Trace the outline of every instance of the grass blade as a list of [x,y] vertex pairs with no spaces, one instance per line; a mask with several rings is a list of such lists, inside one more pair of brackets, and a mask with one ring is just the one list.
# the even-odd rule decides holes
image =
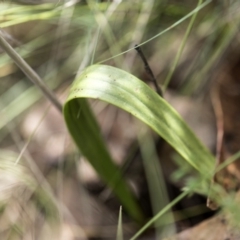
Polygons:
[[118,222],[117,235],[116,240],[123,240],[123,236],[122,221],[122,208],[120,205],[119,216]]
[[81,151],[83,155],[85,155],[99,175],[113,190],[113,191],[120,200],[125,208],[134,219],[138,221],[142,221],[143,217],[139,208],[137,202],[122,177],[120,171],[117,167],[113,162],[110,155],[106,148],[100,133],[100,129],[99,128],[88,104],[86,100],[82,98],[71,100],[67,102],[64,107],[64,114],[66,123],[71,134],[77,145]]
[[147,85],[129,73],[113,67],[102,65],[94,65],[87,68],[74,82],[67,100],[64,107],[64,114],[66,123],[71,134],[76,143],[79,148],[102,178],[113,190],[120,200],[126,210],[136,219],[141,219],[140,211],[136,202],[131,194],[118,169],[113,162],[107,150],[100,134],[100,130],[94,117],[87,103],[86,98],[99,99],[114,105],[130,113],[152,128],[157,133],[163,138],[190,164],[200,173],[204,175],[208,174],[212,174],[214,167],[214,158],[210,152],[205,148],[175,110],[163,99]]

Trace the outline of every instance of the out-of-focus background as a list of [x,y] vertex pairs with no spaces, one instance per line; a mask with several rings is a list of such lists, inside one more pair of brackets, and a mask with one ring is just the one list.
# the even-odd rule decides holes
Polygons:
[[[66,100],[72,82],[77,74],[91,64],[100,63],[117,67],[131,73],[151,86],[150,77],[146,72],[141,59],[133,48],[137,44],[144,43],[141,48],[160,86],[167,87],[163,97],[176,109],[206,147],[216,156],[218,143],[217,134],[221,131],[225,132],[221,151],[222,161],[240,150],[240,113],[239,109],[240,91],[240,2],[236,0],[209,1],[173,0],[113,0],[109,1],[53,0],[39,1],[15,0],[0,2],[0,20],[1,34],[41,77],[62,103]],[[120,203],[99,178],[93,169],[79,152],[68,134],[62,115],[45,99],[40,91],[24,75],[1,48],[0,51],[0,239],[60,239],[65,240],[116,239]],[[124,175],[137,198],[148,220],[178,196],[185,185],[186,178],[194,178],[194,171],[175,154],[174,150],[158,138],[155,134],[151,134],[152,146],[156,147],[157,158],[161,166],[159,189],[155,189],[155,194],[160,196],[161,201],[157,205],[152,198],[149,175],[145,170],[146,159],[142,158],[138,143],[138,128],[140,123],[130,115],[114,107],[98,101],[90,101],[109,149],[117,165],[123,169]],[[159,220],[159,226],[149,228],[139,239],[177,239],[239,239],[239,234],[233,230],[229,220],[206,207],[206,196],[195,194],[186,198],[173,207],[172,211]],[[237,192],[240,178],[239,165],[237,161],[226,169],[220,181],[230,194]],[[141,227],[130,218],[123,209],[123,234],[127,240]],[[234,213],[236,205],[228,203]],[[197,8],[196,14],[187,15]],[[224,124],[219,128],[219,122]]]

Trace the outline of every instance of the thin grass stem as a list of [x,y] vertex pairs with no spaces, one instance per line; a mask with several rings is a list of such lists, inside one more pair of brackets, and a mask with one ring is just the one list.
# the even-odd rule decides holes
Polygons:
[[2,30],[0,30],[0,46],[10,57],[15,63],[24,73],[42,92],[47,99],[56,107],[56,109],[62,113],[62,105],[53,93],[46,85],[42,79],[39,76],[27,63],[11,46],[8,42],[4,39]]
[[[164,82],[163,87],[163,92],[164,92],[169,84],[173,74],[178,64],[179,60],[181,56],[185,46],[188,38],[193,26],[195,20],[198,12],[195,12],[192,16],[189,24],[187,28],[186,32],[182,41],[179,49],[178,50],[177,54],[172,65],[168,74]],[[199,0],[198,3],[197,7],[201,5],[203,0]]]
[[124,239],[123,236],[122,220],[122,206],[120,206],[119,213],[118,224],[117,231],[117,235],[116,240],[122,240]]
[[141,228],[130,240],[134,240],[138,238],[141,234],[153,224],[169,210],[177,203],[189,194],[190,191],[185,191],[181,194],[170,203],[166,206],[157,214]]
[[[208,0],[202,4],[201,5],[197,7],[192,11],[184,17],[182,18],[178,21],[173,24],[169,27],[157,34],[151,38],[137,45],[140,46],[141,46],[157,38],[167,32],[174,28],[189,18],[197,12],[199,11],[210,3],[212,2],[212,0]],[[107,59],[103,60],[97,63],[100,64],[106,62],[112,59],[120,56],[136,48],[134,47],[133,47],[114,56]]]

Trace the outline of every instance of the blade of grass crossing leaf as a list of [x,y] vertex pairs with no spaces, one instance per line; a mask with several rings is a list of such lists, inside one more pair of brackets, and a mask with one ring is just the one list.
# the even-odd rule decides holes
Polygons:
[[[188,14],[179,20],[169,27],[157,34],[151,38],[143,42],[138,44],[138,46],[141,46],[157,38],[174,28],[190,17],[194,14],[199,11],[206,6],[211,3],[212,0],[208,0],[196,8]],[[133,47],[114,56],[103,60],[97,63],[102,63],[106,62],[112,59],[122,55],[136,48],[134,47]]]
[[227,159],[221,164],[217,167],[216,171],[215,171],[216,173],[225,168],[229,165],[236,161],[240,158],[240,151],[237,152],[233,155]]
[[161,217],[168,211],[177,203],[182,199],[188,195],[189,193],[189,191],[185,191],[176,198],[164,208],[149,221],[129,240],[134,240],[138,239],[139,236],[145,231]]

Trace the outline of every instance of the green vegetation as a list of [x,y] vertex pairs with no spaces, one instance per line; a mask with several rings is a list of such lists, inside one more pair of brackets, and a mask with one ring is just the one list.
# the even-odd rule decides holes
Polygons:
[[[178,94],[189,96],[204,95],[210,88],[209,80],[219,63],[224,61],[224,57],[237,34],[240,18],[235,10],[240,8],[240,4],[236,1],[215,4],[210,1],[199,1],[195,3],[191,1],[133,1],[96,1],[90,0],[85,2],[68,1],[35,5],[3,2],[0,7],[1,15],[0,22],[1,32],[0,75],[1,79],[0,92],[0,141],[3,149],[6,142],[10,141],[11,151],[0,151],[0,169],[2,177],[6,176],[6,185],[19,185],[19,192],[14,193],[14,187],[10,189],[13,197],[4,192],[8,198],[0,199],[0,218],[5,218],[6,209],[17,204],[13,198],[24,196],[21,203],[28,211],[27,204],[34,220],[42,214],[45,219],[43,231],[38,234],[43,238],[48,236],[49,226],[55,226],[54,231],[65,221],[64,213],[70,211],[62,206],[60,197],[55,194],[55,187],[60,187],[51,179],[60,174],[64,183],[64,166],[58,165],[58,169],[51,176],[45,175],[27,149],[41,124],[41,119],[30,136],[22,141],[22,135],[15,130],[20,128],[28,110],[31,112],[44,95],[61,112],[62,106],[58,98],[64,99],[63,114],[67,128],[79,151],[88,161],[122,206],[120,210],[116,235],[119,240],[124,239],[124,214],[140,226],[131,239],[136,239],[154,224],[158,237],[162,236],[162,225],[167,224],[159,220],[169,212],[168,222],[174,222],[172,207],[186,196],[197,193],[211,198],[237,221],[238,206],[233,200],[236,193],[228,195],[226,190],[217,183],[211,183],[215,174],[239,158],[239,151],[217,167],[212,152],[198,138],[176,110],[164,98],[159,96],[149,85],[142,80],[145,73],[143,65],[137,57],[134,45],[139,44],[149,58],[149,62],[157,76],[159,86],[163,85],[164,95],[169,86]],[[124,163],[117,165],[107,146],[107,139],[98,122],[97,110],[92,105],[102,101],[104,106],[113,105],[141,121],[133,120],[139,131],[136,135],[142,157],[152,205],[153,216],[150,220],[145,217],[137,195],[130,186],[124,171]],[[154,150],[155,140],[160,137],[174,149],[176,161],[181,166],[173,173],[177,180],[183,180],[182,192],[175,200],[169,201],[162,171],[163,166],[158,162],[158,153]],[[18,215],[14,221],[7,220],[7,230],[1,235],[7,239],[17,239],[29,230],[34,224],[20,221],[21,210],[17,209]],[[41,113],[43,119],[48,114],[49,108]],[[71,149],[70,157],[78,151]]]

